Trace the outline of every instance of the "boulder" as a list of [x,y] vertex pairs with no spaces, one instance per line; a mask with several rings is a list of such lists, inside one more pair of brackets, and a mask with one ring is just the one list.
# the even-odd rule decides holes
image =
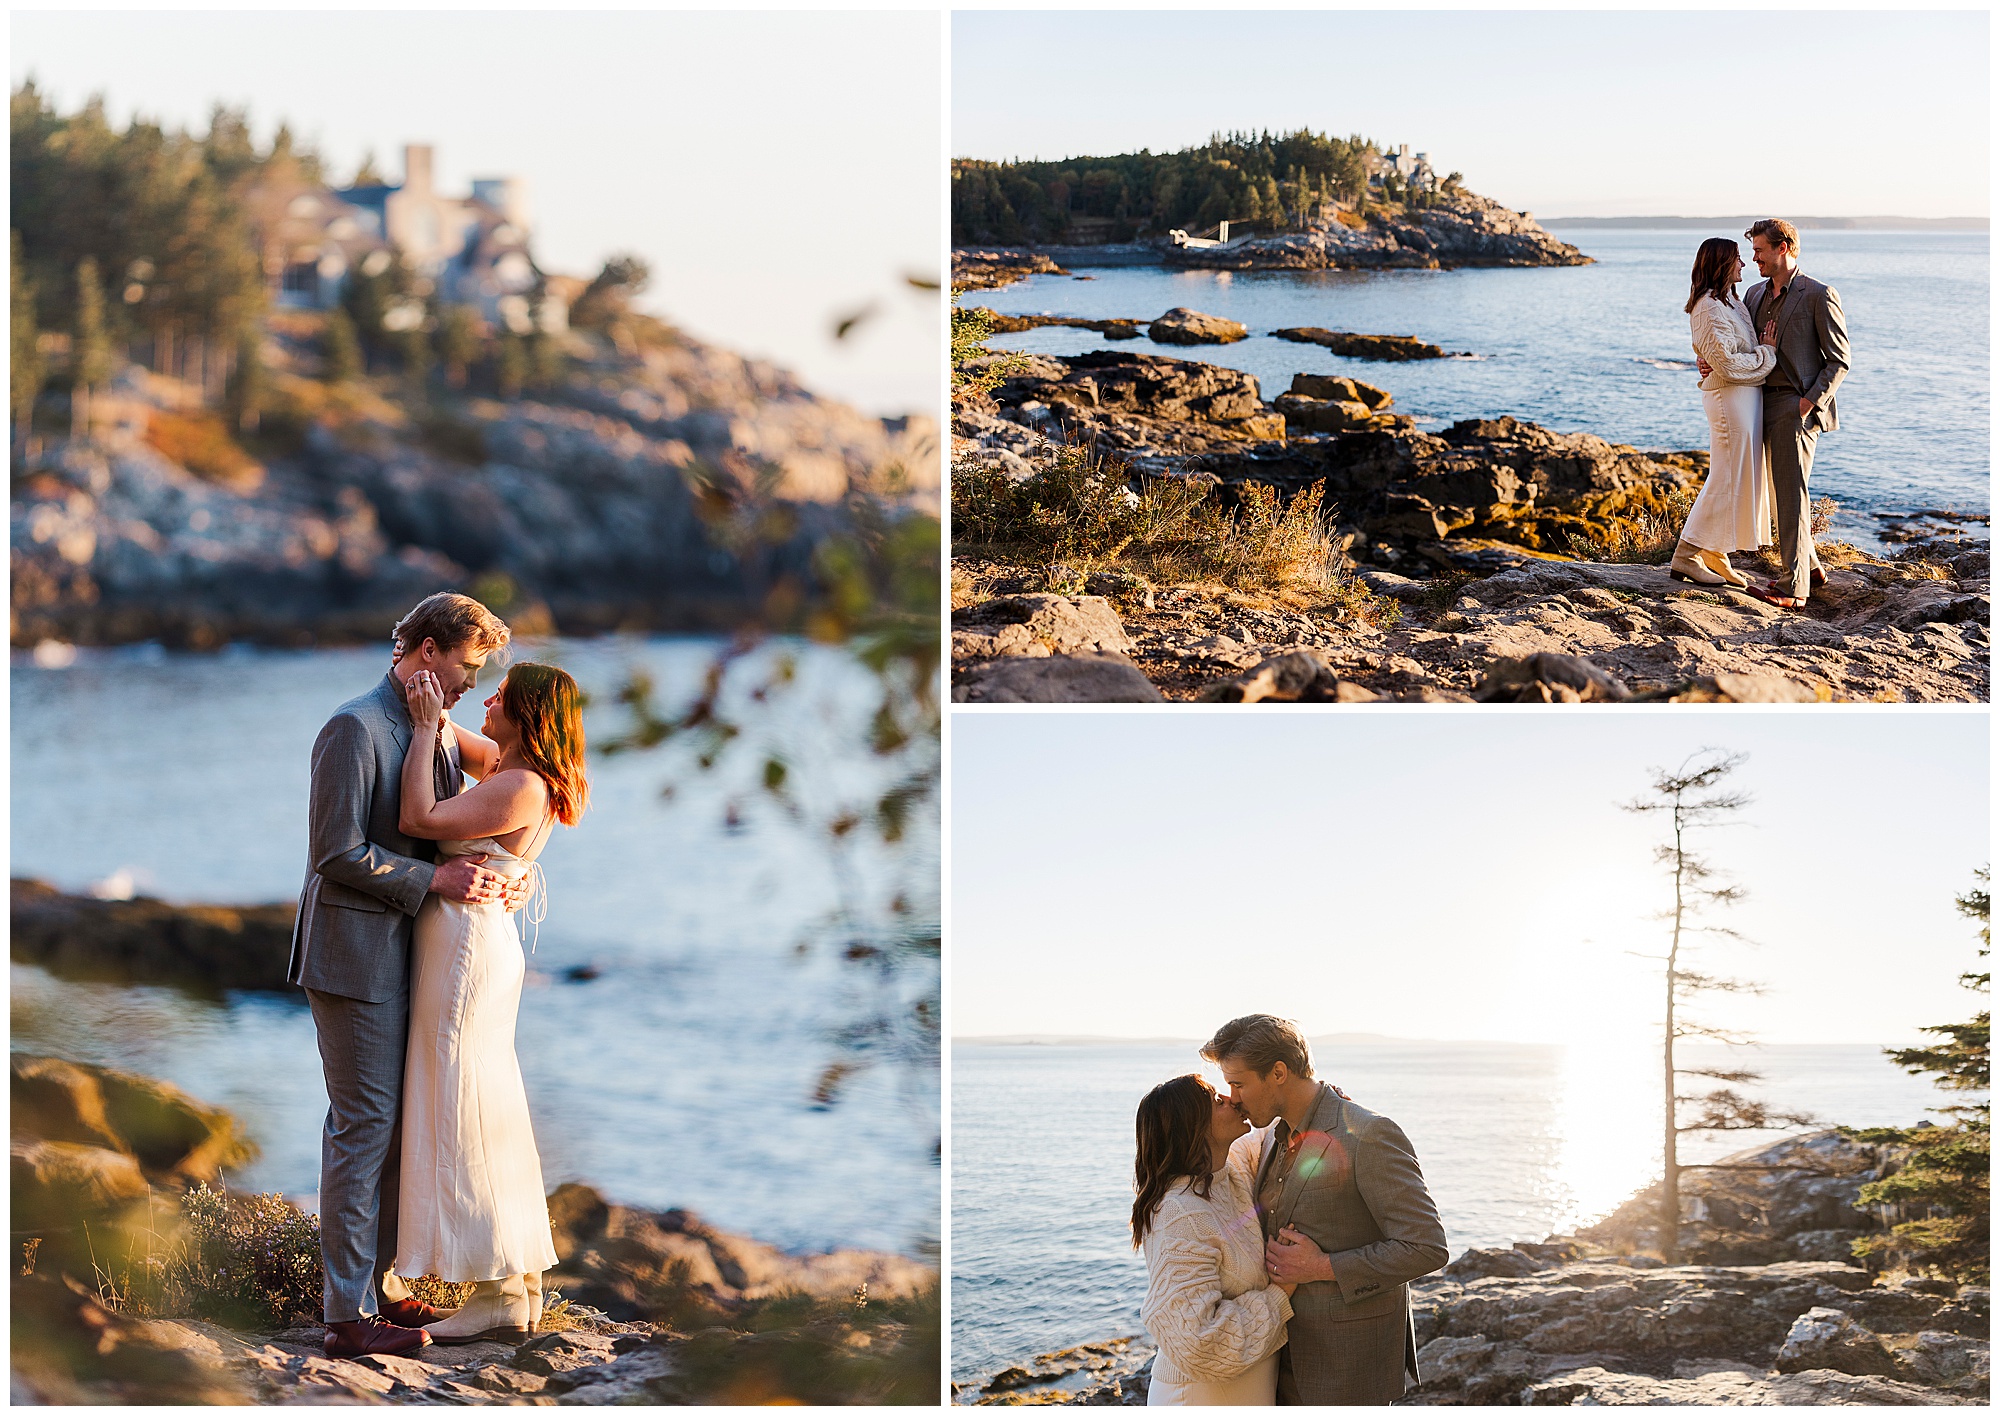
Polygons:
[[1815,1306],[1796,1318],[1773,1362],[1778,1372],[1789,1373],[1823,1369],[1861,1376],[1894,1376],[1898,1365],[1880,1339],[1839,1309]]
[[1547,1267],[1544,1262],[1518,1249],[1469,1249],[1441,1270],[1443,1276],[1463,1282],[1489,1277],[1523,1278]]
[[1539,652],[1520,659],[1499,659],[1490,663],[1474,697],[1479,702],[1531,703],[1623,702],[1632,696],[1626,688],[1591,662],[1576,656]]
[[1240,323],[1209,315],[1184,307],[1175,307],[1152,322],[1148,329],[1149,336],[1154,342],[1181,345],[1230,343],[1247,338],[1247,328]]
[[1888,1343],[1900,1377],[1924,1385],[1985,1397],[1990,1393],[1990,1344],[1986,1339],[1928,1329]]
[[1341,401],[1303,397],[1295,393],[1286,393],[1274,400],[1272,407],[1284,418],[1287,428],[1306,432],[1335,433],[1355,431],[1372,426],[1375,415],[1360,401]]
[[1387,336],[1335,331],[1317,327],[1296,327],[1273,330],[1275,336],[1289,341],[1316,344],[1339,356],[1393,362],[1450,357],[1444,349],[1411,336]]
[[1392,395],[1386,390],[1343,376],[1320,375],[1302,372],[1294,375],[1289,392],[1306,398],[1359,403],[1372,413],[1387,409],[1393,401]]
[[216,1181],[225,1167],[247,1160],[256,1152],[227,1111],[198,1102],[170,1084],[110,1068],[24,1053],[11,1054],[10,1125],[14,1140],[107,1150],[128,1158],[150,1182],[172,1185]]
[[1294,650],[1263,659],[1239,676],[1209,686],[1201,692],[1201,701],[1245,703],[1268,702],[1376,702],[1381,696],[1359,685],[1341,681],[1324,655],[1308,650]]
[[1158,689],[1127,659],[1115,655],[1086,653],[1042,658],[1009,657],[979,663],[959,677],[952,690],[953,703],[1076,703],[1099,702],[1141,703],[1166,701]]
[[952,656],[954,663],[1014,655],[1037,657],[1073,653],[1128,654],[1134,647],[1110,601],[1100,595],[1066,596],[1042,593],[1011,596],[980,603],[952,612]]
[[1721,1370],[1683,1379],[1587,1367],[1555,1375],[1519,1392],[1516,1403],[1531,1406],[1564,1405],[1602,1406],[1615,1405],[1702,1407],[1742,1405],[1867,1405],[1918,1406],[1970,1404],[1969,1400],[1881,1377],[1858,1377],[1827,1371],[1768,1377],[1737,1370]]

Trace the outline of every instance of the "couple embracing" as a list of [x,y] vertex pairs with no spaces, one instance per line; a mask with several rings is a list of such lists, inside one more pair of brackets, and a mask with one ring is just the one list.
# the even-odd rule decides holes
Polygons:
[[1218,1067],[1230,1091],[1220,1094],[1199,1074],[1175,1078],[1153,1089],[1138,1106],[1133,1241],[1144,1253],[1149,1281],[1141,1318],[1157,1345],[1148,1405],[1388,1405],[1417,1380],[1415,1333],[1406,1285],[1447,1263],[1446,1237],[1411,1144],[1395,1122],[1356,1104],[1338,1088],[1314,1077],[1307,1043],[1297,1023],[1260,1013],[1236,1019],[1221,1027],[1200,1053]]
[[[1798,611],[1827,579],[1814,547],[1808,481],[1819,434],[1839,428],[1834,394],[1850,368],[1848,335],[1838,292],[1800,271],[1798,229],[1785,220],[1764,219],[1745,232],[1762,281],[1737,299],[1744,263],[1734,240],[1711,237],[1698,248],[1687,306],[1711,440],[1709,473],[1685,523],[1669,569],[1674,579],[1705,585],[1730,585],[1780,608]],[[1727,559],[1733,550],[1755,551],[1771,544],[1774,520],[1782,572],[1763,586],[1754,586]]]
[[[406,1353],[433,1342],[525,1341],[540,1321],[542,1272],[556,1264],[539,1160],[513,1038],[526,964],[514,918],[540,880],[535,862],[556,823],[575,826],[587,801],[580,694],[573,678],[553,666],[517,662],[486,702],[481,732],[458,727],[447,714],[509,640],[508,627],[470,597],[442,592],[423,601],[397,625],[390,669],[374,688],[339,707],[321,730],[312,750],[309,863],[287,977],[308,992],[330,1101],[322,1143],[320,1206],[327,1354],[346,1357]],[[475,1286],[461,1309],[444,1312],[412,1295],[407,1279],[427,1275]]]

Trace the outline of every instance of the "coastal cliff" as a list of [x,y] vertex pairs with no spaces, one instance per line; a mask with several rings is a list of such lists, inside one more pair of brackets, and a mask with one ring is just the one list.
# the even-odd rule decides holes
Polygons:
[[564,376],[536,393],[509,399],[442,393],[413,398],[393,377],[329,382],[310,317],[275,322],[263,350],[275,391],[252,457],[182,383],[128,364],[94,399],[90,437],[52,437],[15,472],[11,502],[12,643],[103,644],[155,639],[175,647],[208,648],[234,640],[290,645],[378,640],[414,600],[442,587],[473,591],[525,633],[731,628],[755,616],[777,585],[811,588],[815,547],[851,526],[856,496],[922,512],[937,508],[936,427],[926,419],[877,420],[807,392],[780,370],[674,334],[626,348],[592,334],[571,333]]

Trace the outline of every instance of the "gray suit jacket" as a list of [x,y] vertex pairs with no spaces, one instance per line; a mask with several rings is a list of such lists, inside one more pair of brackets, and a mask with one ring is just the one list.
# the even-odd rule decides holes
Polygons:
[[[1795,271],[1778,333],[1777,357],[1803,395],[1811,398],[1816,406],[1805,422],[1814,431],[1833,431],[1839,428],[1834,393],[1848,372],[1850,353],[1843,311],[1835,289]],[[1747,291],[1744,304],[1759,332],[1764,326],[1764,307],[1771,283],[1766,279]]]
[[[1447,1264],[1446,1236],[1409,1141],[1394,1121],[1362,1108],[1323,1082],[1285,1189],[1274,1208],[1262,1216],[1267,1237],[1292,1224],[1330,1256],[1335,1281],[1300,1284],[1292,1299],[1293,1314],[1280,1375],[1279,1402],[1286,1404],[1379,1405],[1394,1399],[1418,1379],[1407,1283]],[[1278,1150],[1275,1125],[1264,1137],[1258,1169],[1259,1192]]]
[[[372,1003],[387,1002],[407,992],[411,926],[435,875],[433,843],[404,836],[399,829],[401,771],[413,731],[402,691],[391,674],[372,690],[342,705],[322,728],[314,745],[311,770],[309,867],[300,901],[287,976],[291,982],[318,991]],[[454,755],[451,774],[453,792],[462,785]]]

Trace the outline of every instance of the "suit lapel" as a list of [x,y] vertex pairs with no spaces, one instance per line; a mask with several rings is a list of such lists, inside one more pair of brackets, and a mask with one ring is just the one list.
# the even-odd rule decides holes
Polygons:
[[406,704],[397,692],[397,686],[392,675],[385,675],[383,682],[378,687],[376,694],[384,709],[384,715],[391,735],[399,751],[407,752],[413,731]]
[[1800,307],[1807,302],[1808,292],[1803,273],[1795,273],[1793,279],[1788,288],[1785,308],[1781,316],[1778,334],[1781,347],[1787,331],[1795,321]]
[[1323,1173],[1326,1168],[1326,1156],[1332,1145],[1331,1130],[1337,1122],[1332,1110],[1338,1102],[1325,1083],[1321,1083],[1321,1092],[1307,1121],[1299,1152],[1293,1159],[1285,1195],[1274,1218],[1273,1233],[1289,1224],[1309,1180]]

